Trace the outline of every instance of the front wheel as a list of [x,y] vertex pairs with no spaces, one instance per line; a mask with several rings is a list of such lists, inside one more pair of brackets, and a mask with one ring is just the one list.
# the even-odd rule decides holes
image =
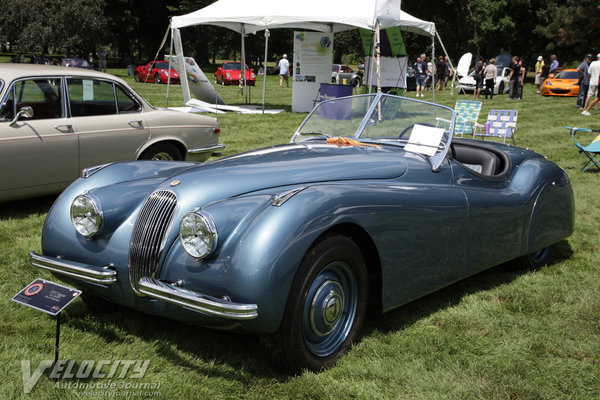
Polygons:
[[556,250],[556,245],[551,245],[533,253],[523,256],[517,259],[515,265],[518,268],[534,269],[538,269],[551,264],[555,260]]
[[496,94],[504,94],[505,87],[505,83],[503,82],[502,81],[499,85],[498,93]]
[[159,74],[155,74],[154,77],[154,79],[155,83],[159,84],[161,83],[161,79]]
[[317,370],[333,365],[358,337],[366,314],[368,293],[368,279],[364,257],[356,244],[349,238],[339,235],[330,235],[320,240],[308,251],[298,269],[291,288],[282,322],[279,331],[267,340],[271,355],[277,363],[294,372],[304,369]]
[[183,157],[179,149],[174,144],[170,143],[159,143],[151,146],[143,152],[139,158],[141,160],[151,160],[174,161],[182,161]]

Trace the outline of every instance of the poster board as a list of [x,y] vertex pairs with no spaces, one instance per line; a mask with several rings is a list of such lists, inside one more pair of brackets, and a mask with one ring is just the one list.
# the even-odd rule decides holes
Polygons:
[[321,83],[329,83],[331,80],[333,45],[333,33],[311,32],[306,32],[294,31],[294,55],[291,61],[292,73],[292,112],[309,112],[314,106],[315,101],[318,100],[319,89]]
[[[407,61],[407,57],[381,57],[381,87],[406,88]],[[365,81],[367,86],[377,86],[377,80],[376,61],[371,59],[373,57],[367,57],[365,63]]]

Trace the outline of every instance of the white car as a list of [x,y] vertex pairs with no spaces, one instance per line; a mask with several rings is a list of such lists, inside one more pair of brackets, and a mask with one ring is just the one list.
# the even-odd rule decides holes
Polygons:
[[[506,67],[498,67],[498,75],[495,82],[494,90],[494,94],[503,94],[508,93],[509,85],[510,68]],[[461,77],[458,82],[457,88],[460,93],[460,91],[467,92],[473,92],[475,85],[475,77],[474,79],[475,72],[473,69],[468,76]],[[485,80],[483,85],[482,94],[485,89]]]
[[79,176],[81,169],[103,164],[122,161],[146,159],[150,160],[203,161],[225,146],[218,142],[220,128],[215,118],[154,107],[137,94],[127,83],[115,76],[87,69],[27,64],[0,64],[0,174],[0,202],[8,201],[60,192]]

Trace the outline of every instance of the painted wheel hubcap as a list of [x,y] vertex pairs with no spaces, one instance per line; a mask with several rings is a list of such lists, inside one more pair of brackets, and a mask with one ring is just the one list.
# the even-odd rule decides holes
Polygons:
[[303,337],[308,350],[319,357],[325,357],[335,353],[347,338],[354,324],[358,301],[358,286],[354,272],[348,264],[340,261],[335,261],[323,268],[313,281],[307,293],[304,304],[302,323]]

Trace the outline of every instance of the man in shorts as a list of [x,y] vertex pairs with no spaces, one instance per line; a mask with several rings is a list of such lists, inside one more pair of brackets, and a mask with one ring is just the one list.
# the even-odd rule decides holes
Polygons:
[[537,94],[540,94],[541,87],[542,83],[543,82],[541,78],[542,74],[542,71],[545,64],[544,60],[542,56],[539,56],[535,65],[535,84],[537,88]]
[[282,59],[278,62],[280,81],[280,87],[281,89],[284,79],[287,87],[289,87],[289,70],[290,64],[287,58],[287,54],[283,54]]
[[589,117],[591,108],[598,103],[598,85],[600,78],[600,53],[597,54],[597,60],[592,62],[589,66],[588,72],[590,77],[589,84],[588,95],[585,108],[581,115],[588,115]]
[[414,65],[415,76],[416,82],[416,97],[424,97],[425,86],[427,78],[430,72],[429,71],[427,63],[425,60],[425,54],[423,54],[419,57]]

